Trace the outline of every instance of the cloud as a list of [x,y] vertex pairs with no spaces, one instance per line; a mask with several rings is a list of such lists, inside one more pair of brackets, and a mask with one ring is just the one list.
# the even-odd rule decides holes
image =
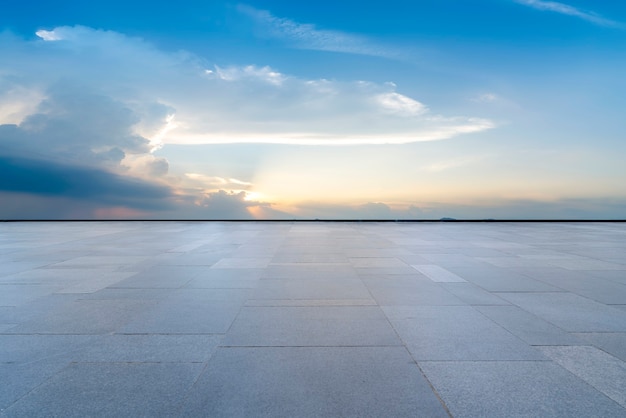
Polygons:
[[297,205],[291,218],[295,219],[348,220],[352,219],[361,220],[400,220],[425,219],[429,217],[421,209],[414,205],[392,205],[381,202],[366,202],[368,203],[354,205],[336,204],[327,204],[305,203]]
[[478,103],[490,103],[497,102],[501,100],[499,96],[493,93],[484,93],[470,99],[472,101]]
[[613,20],[607,19],[593,12],[582,10],[564,3],[540,0],[512,0],[517,3],[531,7],[538,10],[555,12],[561,14],[579,18],[601,26],[624,28],[624,25]]
[[239,5],[237,9],[241,13],[251,18],[256,25],[257,31],[260,37],[280,40],[295,48],[346,53],[392,58],[399,58],[403,55],[389,46],[378,45],[373,41],[363,36],[332,30],[317,29],[315,25],[299,23],[289,19],[276,17],[266,10],[260,10],[248,5]]
[[[32,42],[5,36],[0,43],[0,54],[8,58],[3,62],[0,83],[6,84],[5,90],[21,89],[43,98],[48,110],[37,112],[55,116],[54,106],[74,106],[88,120],[92,120],[105,130],[101,123],[107,118],[97,116],[97,106],[108,106],[114,117],[122,124],[124,131],[115,133],[118,139],[132,141],[134,134],[146,141],[136,138],[136,146],[148,144],[153,149],[170,143],[189,144],[264,143],[315,145],[337,145],[405,143],[446,139],[467,133],[479,132],[493,128],[495,124],[487,118],[439,115],[419,100],[401,93],[395,84],[301,78],[283,73],[267,66],[215,66],[192,54],[181,52],[172,53],[159,50],[145,41],[116,33],[77,26],[56,28],[39,32],[40,40]],[[16,112],[26,112],[24,105],[16,105]],[[82,94],[82,90],[94,93],[89,98]],[[127,110],[113,109],[118,103]],[[47,62],[44,71],[40,62]],[[16,115],[11,120],[16,124]]]
[[57,163],[49,161],[17,157],[0,156],[0,191],[14,193],[49,196],[61,196],[78,201],[87,201],[94,205],[109,206],[120,206],[137,209],[150,210],[162,210],[169,207],[168,200],[172,195],[170,188],[165,186],[151,183],[138,179],[119,175],[103,170]]
[[293,215],[273,209],[270,203],[256,201],[251,199],[252,195],[244,191],[234,192],[223,190],[207,193],[199,198],[195,198],[193,204],[186,203],[176,210],[176,214],[180,217],[190,219],[250,220],[255,219],[293,219]]
[[[217,175],[211,173],[212,167],[177,170],[179,177],[169,174],[174,162],[154,156],[153,150],[169,144],[204,144],[269,143],[307,145],[343,145],[404,143],[452,138],[465,133],[480,132],[495,127],[489,119],[438,114],[416,98],[404,94],[392,83],[306,79],[283,73],[268,66],[217,66],[193,54],[160,50],[144,40],[113,32],[75,26],[40,30],[36,40],[26,40],[5,32],[0,34],[0,153],[4,180],[0,188],[4,195],[30,196],[20,200],[40,206],[43,216],[47,210],[81,218],[103,214],[113,217],[138,211],[152,211],[172,217],[186,216],[199,218],[252,216],[269,218],[291,216],[280,212],[263,202],[250,182],[252,178],[222,170]],[[19,215],[24,206],[14,205],[11,213]],[[183,176],[188,170],[205,178]],[[0,213],[7,214],[6,204]]]
[[224,178],[217,176],[209,176],[198,173],[186,173],[185,176],[190,181],[186,183],[196,187],[206,192],[222,191],[227,190],[231,192],[237,192],[235,193],[245,192],[249,190],[253,184],[252,183],[232,178]]

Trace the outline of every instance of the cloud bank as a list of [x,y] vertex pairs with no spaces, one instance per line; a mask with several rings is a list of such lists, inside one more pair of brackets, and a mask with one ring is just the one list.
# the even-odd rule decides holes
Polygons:
[[290,217],[261,201],[247,178],[216,177],[208,166],[205,171],[176,177],[170,174],[171,162],[154,155],[155,149],[172,144],[271,143],[305,145],[346,145],[402,143],[448,139],[462,134],[489,130],[495,125],[490,120],[472,117],[440,115],[418,100],[401,93],[393,83],[380,84],[361,81],[310,80],[282,73],[267,66],[219,66],[193,54],[160,50],[144,40],[109,31],[75,26],[38,30],[34,39],[24,39],[7,32],[0,33],[0,173],[0,191],[3,201],[11,201],[0,209],[0,217],[38,217],[32,207],[41,205],[43,217],[60,218],[129,217],[262,218]]
[[[363,81],[345,82],[321,79],[309,80],[281,73],[267,66],[217,66],[189,53],[161,51],[143,40],[108,31],[96,30],[79,26],[37,31],[40,40],[26,41],[4,34],[0,54],[9,58],[0,77],[4,92],[29,92],[30,97],[48,98],[54,85],[62,81],[68,91],[92,90],[131,109],[134,119],[134,133],[147,139],[153,147],[169,143],[215,144],[220,143],[270,143],[316,145],[337,145],[403,143],[447,139],[466,133],[479,132],[495,127],[493,121],[477,117],[439,115],[417,99],[401,94],[393,83],[380,84]],[[32,111],[32,103],[23,103],[11,102],[13,111],[10,120],[2,121],[15,123]],[[41,68],[40,62],[46,62],[46,69]]]

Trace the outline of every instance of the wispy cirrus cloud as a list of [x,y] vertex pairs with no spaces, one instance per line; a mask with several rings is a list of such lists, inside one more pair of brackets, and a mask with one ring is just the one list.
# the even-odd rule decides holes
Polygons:
[[241,4],[237,7],[239,12],[251,18],[256,25],[260,36],[267,38],[280,40],[295,48],[356,54],[398,59],[402,57],[402,53],[394,48],[380,44],[364,36],[335,30],[318,29],[314,24],[301,23],[285,18],[274,16],[269,11],[257,9],[251,6]]
[[597,25],[609,27],[624,28],[622,23],[609,19],[605,18],[594,12],[582,10],[576,7],[564,3],[540,0],[512,0],[516,3],[531,7],[538,10],[555,12],[561,14],[576,17],[588,21]]

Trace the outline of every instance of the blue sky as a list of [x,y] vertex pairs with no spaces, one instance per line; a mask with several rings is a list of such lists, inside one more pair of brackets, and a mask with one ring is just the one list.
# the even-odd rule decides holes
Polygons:
[[626,108],[626,5],[619,2],[516,0],[442,0],[370,2],[216,1],[149,2],[87,1],[30,2],[7,0],[0,21],[0,218],[106,219],[111,218],[411,219],[542,218],[624,219],[626,211],[626,150],[624,112]]

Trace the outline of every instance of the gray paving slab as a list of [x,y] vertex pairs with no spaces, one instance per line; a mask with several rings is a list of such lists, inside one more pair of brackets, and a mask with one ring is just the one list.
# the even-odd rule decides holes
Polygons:
[[626,332],[626,312],[611,307],[571,293],[549,293],[499,293],[501,297],[529,312],[569,332]]
[[99,337],[91,335],[53,335],[31,334],[22,334],[14,335],[8,334],[0,335],[0,363],[25,363],[49,359],[48,360],[65,358],[93,343]]
[[[36,268],[6,276],[0,277],[0,283],[17,284],[30,284],[51,285],[64,287],[85,281],[85,278],[93,279],[112,274],[110,271],[106,270],[93,269],[89,268],[79,269],[42,269]],[[115,273],[119,275],[124,273]]]
[[466,280],[453,273],[448,270],[437,265],[429,264],[422,265],[412,265],[412,267],[429,278],[431,280],[435,282],[466,282]]
[[119,283],[125,279],[135,274],[132,272],[104,272],[93,277],[87,276],[82,276],[81,279],[66,287],[64,287],[55,293],[80,293],[78,294],[92,293],[110,286],[113,286]]
[[356,270],[350,265],[331,263],[317,263],[313,265],[305,264],[296,265],[292,264],[288,265],[272,264],[265,268],[261,278],[267,278],[274,279],[279,278],[305,280],[306,279],[313,279],[323,278],[340,280],[346,278],[358,278]]
[[529,313],[516,306],[477,306],[474,308],[519,338],[531,345],[571,345],[582,344],[582,341],[564,330]]
[[260,281],[255,291],[252,292],[252,298],[257,299],[366,299],[370,298],[370,294],[367,288],[359,278],[348,278],[341,280],[320,278],[314,281],[286,279],[265,279]]
[[626,304],[626,281],[624,284],[608,279],[600,278],[585,271],[568,270],[560,268],[556,268],[540,269],[535,268],[531,269],[527,269],[525,274],[559,288],[602,303],[609,304]]
[[73,363],[2,411],[5,417],[48,417],[52,416],[75,417],[98,416],[139,416],[143,417],[164,416],[176,416],[186,393],[192,385],[204,366],[199,363]]
[[155,300],[95,300],[76,300],[65,304],[52,311],[45,311],[27,321],[5,331],[5,333],[22,334],[26,333],[33,334],[98,334],[116,331],[140,314],[156,304]]
[[325,306],[321,307],[244,307],[224,338],[222,345],[229,346],[378,346],[401,345],[401,342],[379,307],[375,306]]
[[551,347],[541,347],[539,348],[544,354],[555,362],[583,380],[622,406],[626,408],[626,363],[592,346],[555,346]]
[[4,262],[0,264],[0,277],[6,276],[40,267],[45,266],[50,263],[46,261],[29,260],[23,261],[9,261],[5,260]]
[[124,326],[119,328],[117,332],[130,334],[137,333],[184,334],[223,334],[228,330],[248,295],[247,289],[178,289],[169,296],[133,319]]
[[[0,408],[6,416],[208,416],[232,413],[247,416],[437,416],[449,410],[455,416],[626,416],[622,394],[626,319],[625,282],[626,223],[514,223],[134,222],[0,223],[0,309]],[[430,268],[421,272],[411,265]]]
[[82,300],[98,299],[105,300],[129,299],[140,300],[160,300],[166,298],[171,294],[173,289],[163,288],[105,288],[92,293],[77,295],[77,299]]
[[379,304],[373,299],[369,298],[367,299],[248,299],[245,306],[268,307],[286,307],[293,306],[291,307],[338,306],[376,306]]
[[[4,416],[4,410],[26,395],[34,389],[66,367],[68,364],[67,360],[55,357],[25,362],[11,363],[4,363],[0,362],[0,375],[2,378],[2,383],[0,386],[0,416]],[[45,413],[46,409],[44,406],[41,413]]]
[[619,333],[574,333],[573,335],[580,339],[589,343],[598,348],[599,348],[615,357],[619,358],[623,361],[626,361],[626,333]]
[[240,417],[309,417],[330,416],[353,417],[412,416],[444,417],[448,415],[404,347],[255,347],[251,348],[222,348],[214,355],[207,369],[193,388],[186,404],[181,411],[183,416]]
[[235,289],[252,289],[257,287],[259,280],[263,273],[263,269],[204,269],[197,275],[185,284],[185,288],[204,288],[208,289],[213,288],[217,289],[222,288],[226,289],[230,288]]
[[179,288],[184,286],[194,278],[201,275],[203,271],[208,270],[208,266],[195,266],[168,265],[164,266],[154,266],[146,268],[139,272],[135,273],[124,279],[110,286],[117,288]]
[[[617,271],[607,270],[597,271],[593,270],[589,270],[584,273],[591,275],[591,276],[609,280],[626,285],[626,272],[621,270]],[[625,249],[622,254],[626,253]]]
[[159,261],[159,265],[183,266],[187,267],[191,266],[204,267],[210,267],[214,265],[224,257],[229,255],[229,252],[221,254],[209,253],[187,253],[179,254],[173,257],[165,258]]
[[420,366],[451,412],[453,417],[623,417],[625,411],[620,405],[558,365],[551,362],[525,361],[502,361],[481,362],[461,361],[459,362],[419,362]]
[[397,275],[410,275],[415,273],[415,269],[408,265],[405,267],[379,267],[359,268],[355,268],[355,270],[360,277],[369,276],[374,276]]
[[388,305],[464,305],[464,302],[441,286],[419,276],[391,275],[384,278],[380,278],[375,276],[364,276],[362,279],[372,296],[381,306]]
[[550,264],[570,270],[619,270],[623,271],[626,270],[626,265],[590,258],[574,259],[563,259],[549,260],[549,264]]
[[267,266],[272,260],[270,257],[244,258],[243,257],[237,258],[230,257],[228,258],[222,258],[218,261],[214,263],[211,267],[215,269],[232,269],[263,268]]
[[459,283],[452,282],[450,283],[440,283],[439,286],[451,293],[465,303],[471,305],[508,305],[509,303],[495,294],[489,292],[469,282]]
[[60,291],[64,287],[57,285],[35,284],[0,284],[0,306],[15,306],[22,305],[41,297]]
[[383,310],[413,356],[417,361],[426,360],[546,360],[542,354],[484,316],[470,306],[384,306]]
[[142,362],[155,363],[199,363],[206,362],[214,352],[221,340],[221,335],[208,335],[144,334],[140,335],[110,334],[91,338],[89,342],[76,349],[71,355],[72,362],[131,362],[138,363]]
[[123,255],[111,256],[96,255],[94,256],[83,256],[74,258],[61,262],[48,265],[46,268],[52,269],[65,268],[83,268],[87,266],[90,268],[118,268],[123,266],[126,267],[131,266],[146,260],[147,257],[143,256],[127,256]]
[[356,268],[406,268],[408,264],[394,257],[350,257],[350,263]]
[[538,280],[533,279],[518,273],[511,269],[502,267],[484,265],[468,267],[450,266],[446,268],[466,280],[491,292],[536,292],[563,291],[561,289]]
[[[314,253],[304,252],[296,253],[290,252],[288,253],[281,253],[274,255],[270,262],[273,264],[282,264],[305,263],[337,263],[348,264],[349,260],[347,256],[342,254],[332,252],[322,253]],[[327,247],[325,251],[329,251]]]

